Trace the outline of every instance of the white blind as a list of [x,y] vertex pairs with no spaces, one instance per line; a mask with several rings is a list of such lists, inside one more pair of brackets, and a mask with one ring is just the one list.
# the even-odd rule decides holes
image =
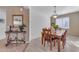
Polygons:
[[69,17],[61,17],[56,19],[56,23],[59,27],[60,28],[69,29]]
[[0,9],[0,19],[3,21],[0,21],[0,40],[5,38],[6,25],[6,10],[1,8]]

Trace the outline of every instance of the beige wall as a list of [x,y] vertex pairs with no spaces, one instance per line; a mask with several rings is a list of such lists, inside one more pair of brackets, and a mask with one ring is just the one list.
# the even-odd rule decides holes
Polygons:
[[28,9],[23,9],[23,13],[21,10],[20,12],[20,8],[23,6],[19,7],[21,6],[2,6],[4,7],[0,6],[0,8],[6,9],[6,29],[9,25],[13,25],[13,21],[12,16],[15,15],[23,15],[23,21],[24,23],[27,27],[25,29],[27,32],[26,36],[29,38],[29,9],[27,8]]
[[[70,35],[79,36],[79,12],[76,12],[72,13],[59,16],[60,17],[69,16],[70,20],[69,27],[70,25],[70,30],[69,28],[68,32]],[[54,21],[53,18],[52,20]]]
[[28,20],[29,22],[28,17],[28,12],[25,8],[22,13],[22,11],[20,11],[20,7],[15,7],[11,6],[13,7],[6,7],[6,11],[7,11],[6,15],[7,13],[6,18],[7,22],[6,20],[8,26],[9,25],[13,25],[13,18],[12,20],[13,15],[23,15],[23,19],[24,25],[25,23],[28,27]]
[[70,20],[70,25],[69,34],[72,35],[79,36],[79,12],[77,13],[75,13],[69,14]]

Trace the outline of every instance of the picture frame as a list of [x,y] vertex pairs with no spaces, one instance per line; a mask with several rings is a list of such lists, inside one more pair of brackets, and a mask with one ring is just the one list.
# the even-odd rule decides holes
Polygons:
[[23,22],[23,15],[13,15],[13,25],[16,26],[22,26]]

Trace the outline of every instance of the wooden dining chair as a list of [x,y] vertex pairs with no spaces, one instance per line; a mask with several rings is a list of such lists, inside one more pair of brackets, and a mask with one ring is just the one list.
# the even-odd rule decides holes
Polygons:
[[66,39],[67,31],[66,29],[63,35],[62,36],[62,40],[61,38],[63,49],[66,43]]
[[44,34],[46,30],[46,28],[43,28],[41,34],[41,44],[43,45]]
[[[65,31],[61,38],[61,39],[62,44],[63,50],[66,42],[66,40],[67,30],[65,30]],[[56,39],[58,42],[59,38],[59,37],[55,35],[54,36],[53,40],[54,38],[54,47],[56,44]]]
[[52,37],[51,32],[47,31],[44,33],[44,40],[43,38],[44,47],[46,42],[50,44],[50,50],[52,50]]
[[43,28],[42,31],[41,35],[42,34],[41,40],[42,38],[41,42],[42,40],[42,45],[45,46],[46,42],[49,43],[50,43],[50,50],[52,50],[52,45],[53,37],[51,33],[51,29],[49,29]]
[[43,44],[44,35],[46,31],[52,31],[50,29],[44,28],[43,27],[41,34],[41,43]]

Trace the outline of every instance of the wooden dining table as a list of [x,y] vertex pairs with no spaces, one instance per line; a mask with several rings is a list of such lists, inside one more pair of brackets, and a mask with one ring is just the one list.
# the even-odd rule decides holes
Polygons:
[[[48,32],[52,33],[50,35],[51,38],[50,38],[52,42],[52,38],[54,41],[54,47],[55,45],[55,40],[57,40],[58,46],[58,52],[60,52],[61,42],[62,40],[62,44],[63,48],[64,48],[66,40],[66,36],[67,30],[65,29],[61,29],[53,30],[49,28],[50,29],[44,28],[43,27],[41,34],[42,32],[42,35],[41,40],[42,38],[41,42],[43,46],[45,41],[45,37],[44,34],[45,36],[45,31]],[[52,46],[51,47],[52,49]]]
[[58,52],[60,52],[60,45],[63,34],[64,36],[65,30],[56,30],[54,35],[53,33],[52,35],[57,37],[58,41]]

